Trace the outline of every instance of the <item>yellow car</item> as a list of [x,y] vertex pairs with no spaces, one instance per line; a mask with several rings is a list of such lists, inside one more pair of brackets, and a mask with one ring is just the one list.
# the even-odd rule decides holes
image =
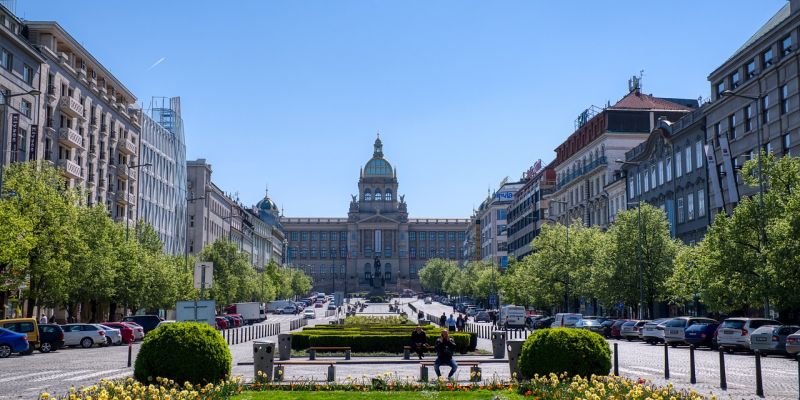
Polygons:
[[10,319],[0,320],[0,327],[19,333],[27,334],[27,339],[29,343],[29,348],[24,354],[31,354],[34,349],[38,348],[40,339],[39,338],[38,322],[33,318],[16,318],[14,319]]

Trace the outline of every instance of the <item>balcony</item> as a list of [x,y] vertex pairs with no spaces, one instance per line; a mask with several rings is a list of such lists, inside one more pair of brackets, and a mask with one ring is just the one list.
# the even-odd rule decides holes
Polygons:
[[136,145],[131,141],[127,139],[120,139],[117,148],[122,152],[131,155],[135,155],[138,149]]
[[128,179],[129,170],[128,166],[123,164],[117,164],[116,169],[118,176],[124,179]]
[[121,190],[116,193],[115,198],[118,203],[129,204],[135,204],[136,199],[135,195],[127,191],[126,191]]
[[60,143],[72,148],[83,148],[83,138],[78,132],[73,129],[67,127],[59,128],[59,133],[58,137]]
[[71,116],[83,119],[83,114],[84,108],[79,101],[71,97],[67,96],[62,96],[58,104],[59,107],[62,111]]
[[558,181],[557,188],[560,189],[579,177],[584,175],[603,165],[607,165],[607,160],[605,156],[603,156],[587,164],[582,168],[577,169],[576,171],[563,177]]
[[85,67],[79,67],[78,69],[77,67],[77,72],[79,80],[83,82],[84,84],[88,83],[87,76],[87,72]]
[[68,159],[62,159],[58,161],[58,166],[63,169],[65,175],[71,178],[78,179],[82,179],[82,168],[76,163]]
[[48,100],[52,102],[56,100],[57,98],[56,89],[55,85],[48,85],[47,88],[47,92]]

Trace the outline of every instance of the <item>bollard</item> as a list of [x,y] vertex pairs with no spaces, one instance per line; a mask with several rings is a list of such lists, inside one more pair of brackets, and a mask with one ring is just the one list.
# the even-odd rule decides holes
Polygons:
[[311,349],[310,351],[309,349],[309,360],[315,360],[316,358],[316,351],[315,349]]
[[284,366],[282,365],[276,365],[274,368],[274,381],[278,382],[283,381],[284,370]]
[[668,351],[669,345],[668,345],[665,340],[664,349],[664,375],[666,380],[670,379],[669,370],[669,358]]
[[719,350],[720,378],[720,388],[723,390],[727,390],[726,371],[725,365],[724,350],[720,348]]
[[761,362],[761,354],[759,351],[755,351],[755,364],[756,372],[755,376],[756,380],[756,395],[762,397],[764,396],[762,377]]
[[403,359],[405,360],[409,360],[410,358],[410,349],[408,348],[404,348],[404,352]]
[[328,382],[334,382],[335,380],[335,367],[334,365],[330,365],[328,368],[327,379]]
[[429,379],[428,374],[428,367],[424,365],[420,365],[420,381],[423,382],[428,382]]
[[253,342],[254,377],[257,379],[265,379],[269,381],[273,378],[274,355],[275,343],[269,342]]
[[695,385],[696,381],[695,358],[695,348],[694,344],[689,346],[690,366],[690,383]]
[[346,350],[345,353],[345,360],[350,360],[351,358],[351,350]]
[[131,340],[128,344],[128,350],[127,367],[131,367],[132,361],[132,344],[133,340]]
[[613,351],[614,355],[614,374],[615,376],[619,376],[619,370],[618,349],[618,343],[615,342],[613,345],[614,349]]

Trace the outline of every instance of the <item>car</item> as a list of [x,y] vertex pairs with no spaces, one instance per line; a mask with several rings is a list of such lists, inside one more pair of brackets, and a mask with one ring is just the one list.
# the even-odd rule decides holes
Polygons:
[[316,304],[315,302],[314,308],[321,308],[323,307],[323,303],[321,302],[317,302]]
[[602,329],[601,324],[597,320],[591,319],[581,319],[575,324],[575,328],[587,330],[592,331],[590,332],[600,333]]
[[0,328],[0,358],[7,358],[13,353],[18,353],[21,355],[28,353],[30,345],[26,334],[22,333],[18,333],[5,328]]
[[47,353],[58,350],[64,346],[64,333],[62,328],[56,324],[38,324],[40,341],[39,344],[39,351],[42,353]]
[[35,348],[39,347],[39,335],[38,322],[33,318],[17,318],[11,319],[0,320],[0,327],[19,333],[25,334],[29,343],[26,354],[31,354]]
[[152,330],[156,328],[163,319],[156,315],[135,315],[123,317],[122,322],[134,322],[142,327],[145,335]]
[[681,344],[687,344],[685,341],[685,334],[684,332],[686,328],[698,323],[717,323],[717,321],[709,318],[699,317],[677,317],[672,319],[665,324],[664,337],[664,341],[671,346],[674,347]]
[[554,317],[546,317],[540,319],[535,322],[535,329],[543,329],[550,328],[555,320]]
[[582,319],[582,314],[574,313],[558,313],[555,317],[553,324],[554,327],[574,327]]
[[424,304],[432,304],[432,298],[430,297],[426,297],[424,300]]
[[713,350],[717,349],[714,340],[714,335],[720,324],[715,322],[713,323],[697,323],[686,328],[684,332],[684,340],[690,345],[697,347],[708,347]]
[[622,339],[622,327],[626,322],[630,321],[625,319],[619,319],[621,320],[616,320],[612,325],[610,331],[610,337],[613,338],[618,339]]
[[601,332],[600,332],[604,337],[609,338],[611,337],[611,329],[613,325],[617,320],[610,319],[601,323],[601,328],[602,326]]
[[303,317],[306,319],[314,319],[316,316],[316,314],[314,310],[312,309],[307,309],[303,311]]
[[97,326],[105,331],[106,345],[119,345],[123,343],[121,331],[119,329],[110,327],[102,324],[95,324]]
[[[280,309],[279,313],[282,314],[296,314],[298,311],[297,307],[293,304],[289,304]],[[317,304],[322,304],[321,302]]]
[[644,329],[642,331],[642,340],[649,344],[653,345],[664,341],[664,331],[666,323],[672,319],[669,318],[663,318],[648,322],[644,325]]
[[769,325],[781,325],[778,321],[762,318],[728,318],[722,322],[717,333],[717,341],[719,348],[723,349],[731,353],[737,350],[750,350],[750,334],[762,326]]
[[771,354],[784,355],[788,355],[786,348],[786,341],[788,336],[800,330],[800,326],[792,325],[774,326],[776,325],[765,325],[753,331],[750,337],[750,347],[752,351],[757,351],[763,355]]
[[228,328],[228,324],[227,319],[223,317],[219,316],[215,317],[215,325],[216,329],[221,330],[227,329]]
[[103,322],[101,325],[116,329],[120,331],[122,343],[132,343],[135,339],[134,328],[126,323],[118,322]]
[[[503,328],[525,328],[525,317],[526,319],[525,309],[523,306],[507,305],[502,307],[501,307],[498,321],[502,324]],[[476,309],[476,313],[480,311]]]
[[124,324],[130,326],[133,330],[134,337],[134,341],[142,340],[144,337],[144,328],[136,323],[134,322],[121,322]]
[[332,303],[328,305],[327,310],[336,310],[337,308],[335,304]]
[[641,339],[639,335],[642,329],[648,321],[646,320],[630,320],[621,325],[620,332],[620,336],[624,339],[629,341]]
[[491,317],[487,311],[481,311],[477,313],[476,313],[472,320],[475,322],[492,322]]
[[240,314],[227,314],[227,316],[232,318],[234,322],[234,327],[240,327],[245,325],[245,322],[243,318]]
[[64,338],[65,346],[80,346],[84,348],[90,348],[95,345],[102,346],[106,345],[107,341],[105,336],[106,332],[98,326],[93,324],[75,323],[63,325],[61,326],[64,331]]
[[800,330],[799,330],[787,336],[786,343],[786,350],[789,355],[792,356],[800,353]]

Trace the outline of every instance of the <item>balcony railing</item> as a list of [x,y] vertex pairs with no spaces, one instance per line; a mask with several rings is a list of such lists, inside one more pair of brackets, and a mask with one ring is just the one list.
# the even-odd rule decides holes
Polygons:
[[128,172],[129,170],[127,165],[121,163],[115,167],[118,175],[123,178],[127,178],[128,176]]
[[606,156],[602,156],[587,164],[570,174],[568,174],[560,179],[559,178],[557,186],[559,190],[560,189],[571,182],[579,177],[584,175],[590,172],[598,167],[602,165],[607,165],[607,161]]
[[79,179],[82,177],[82,170],[81,166],[74,162],[68,159],[62,159],[58,161],[59,168],[60,166],[66,175],[72,178]]
[[58,104],[60,109],[64,112],[73,117],[82,118],[84,109],[83,105],[77,100],[71,97],[67,96],[62,96]]
[[75,130],[67,127],[59,128],[59,142],[69,147],[74,148],[82,148],[83,140],[82,136]]
[[131,141],[127,139],[121,139],[118,144],[118,148],[121,152],[133,155],[134,153],[135,155],[138,149],[136,145]]

